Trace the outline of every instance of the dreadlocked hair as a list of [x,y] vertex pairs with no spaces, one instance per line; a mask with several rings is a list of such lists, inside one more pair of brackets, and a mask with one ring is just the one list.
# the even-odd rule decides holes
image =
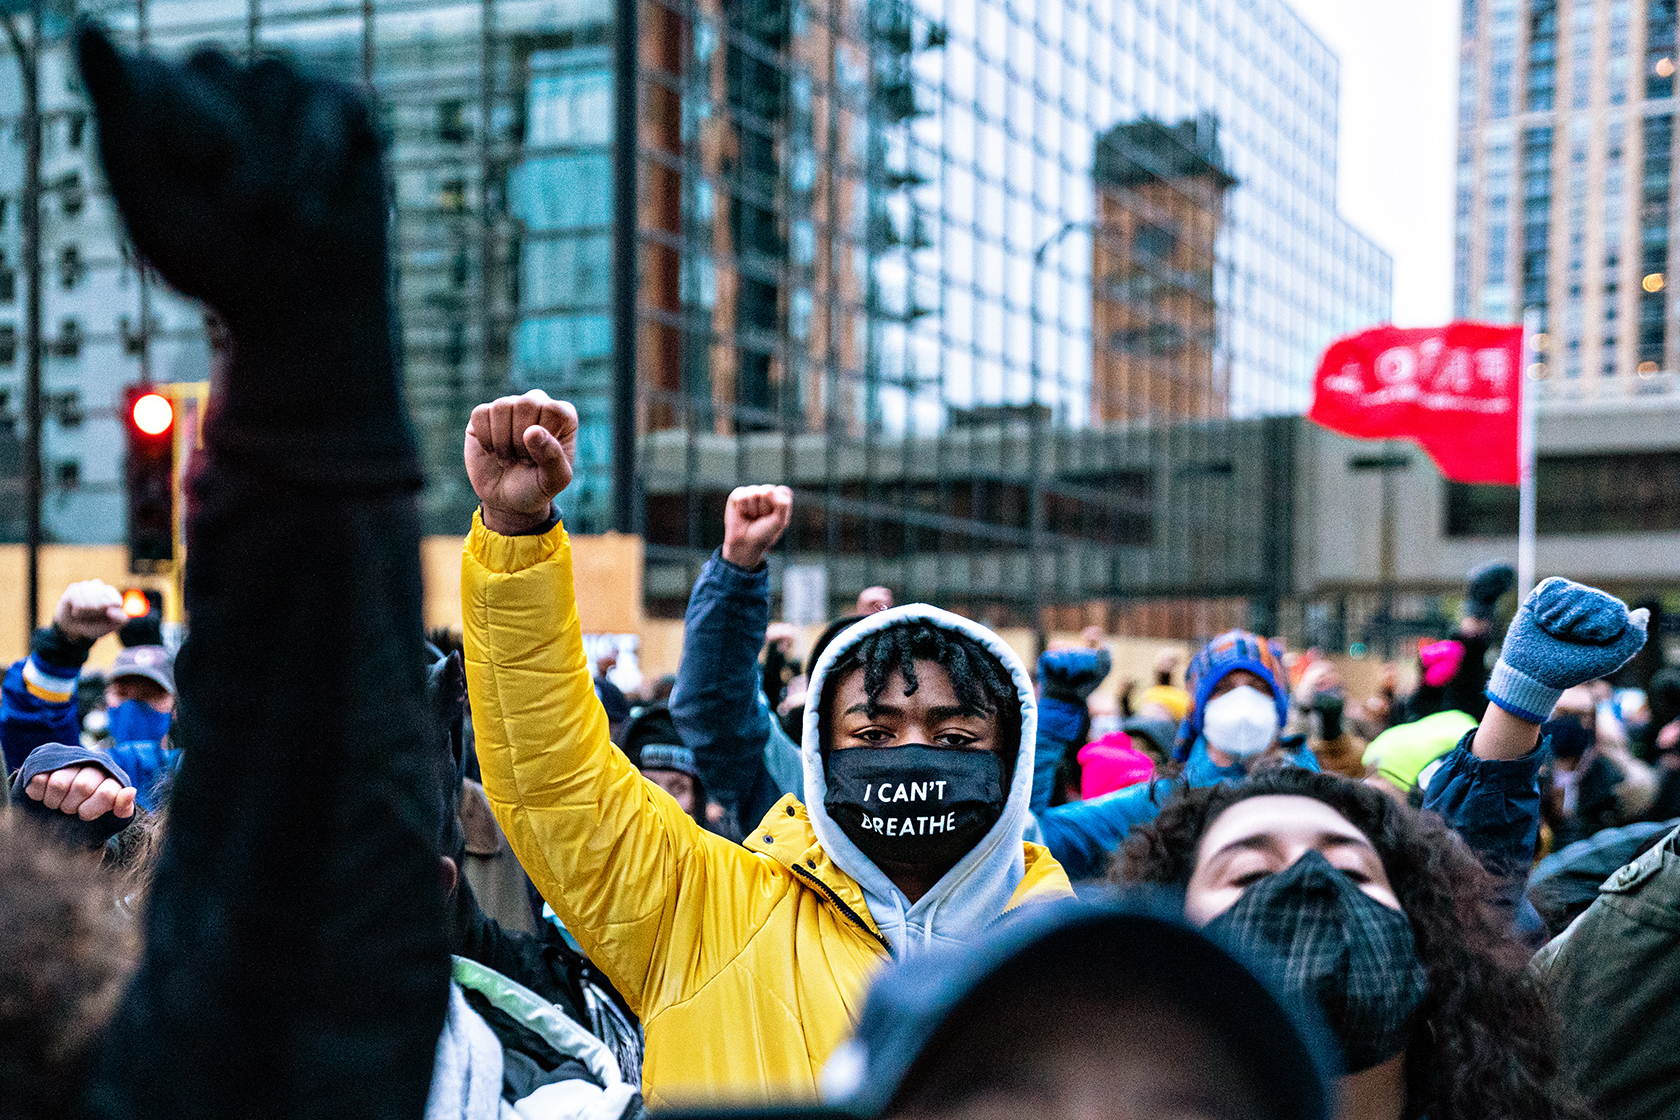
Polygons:
[[826,672],[820,711],[825,713],[824,726],[836,683],[852,671],[861,668],[864,674],[863,688],[871,704],[877,701],[894,675],[902,675],[906,695],[913,695],[920,686],[915,666],[916,661],[933,661],[948,672],[959,704],[968,709],[998,717],[1000,754],[1011,771],[1021,739],[1021,715],[1016,686],[1002,663],[973,637],[920,620],[906,620],[869,635],[840,655]]

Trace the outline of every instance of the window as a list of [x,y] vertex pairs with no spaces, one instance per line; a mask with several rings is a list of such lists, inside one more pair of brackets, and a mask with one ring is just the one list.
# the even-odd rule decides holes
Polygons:
[[55,471],[57,488],[64,490],[74,490],[79,488],[81,479],[80,461],[72,460],[65,460],[58,463]]
[[437,107],[437,130],[438,138],[445,143],[462,144],[469,140],[471,132],[466,120],[464,101],[457,99],[441,101]]
[[61,324],[59,336],[54,346],[55,353],[60,357],[71,358],[79,356],[82,339],[82,333],[78,322],[74,319],[64,319]]
[[85,271],[77,245],[68,245],[61,248],[59,256],[59,269],[61,285],[66,290],[73,289]]
[[85,197],[79,172],[70,171],[59,181],[58,186],[63,213],[67,217],[76,217],[81,211],[85,201]]
[[78,392],[73,390],[49,395],[43,403],[48,411],[53,415],[61,428],[69,430],[79,429],[85,418]]
[[465,180],[461,179],[452,179],[444,182],[440,191],[439,200],[440,208],[448,213],[459,214],[465,213],[467,209]]
[[72,112],[67,119],[67,144],[70,149],[80,149],[84,142],[87,120],[86,114],[81,112]]
[[0,325],[0,365],[9,365],[15,362],[17,347],[17,330],[14,324]]
[[[1680,530],[1680,451],[1541,457],[1536,464],[1537,531],[1546,534],[1598,534],[1628,532],[1670,532]],[[1450,483],[1446,484],[1446,536],[1451,537],[1503,536],[1516,533],[1518,517],[1518,488]]]

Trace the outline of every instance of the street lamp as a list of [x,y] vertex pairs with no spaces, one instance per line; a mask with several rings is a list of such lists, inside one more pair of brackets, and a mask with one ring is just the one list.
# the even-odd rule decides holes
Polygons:
[[1045,429],[1040,407],[1039,328],[1039,275],[1046,253],[1070,233],[1077,231],[1095,231],[1095,224],[1089,221],[1069,220],[1037,246],[1033,254],[1029,306],[1029,334],[1031,393],[1029,408],[1029,527],[1031,584],[1035,657],[1044,653],[1048,640],[1044,620],[1044,598],[1042,572],[1046,518],[1044,487]]

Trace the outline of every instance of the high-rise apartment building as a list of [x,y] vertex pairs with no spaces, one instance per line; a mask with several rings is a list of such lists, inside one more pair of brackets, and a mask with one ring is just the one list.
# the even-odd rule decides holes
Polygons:
[[[460,432],[469,407],[493,393],[536,387],[577,402],[582,416],[578,481],[564,499],[568,523],[582,532],[621,528],[646,536],[650,602],[674,610],[721,532],[722,500],[737,483],[786,481],[798,491],[787,562],[821,567],[836,605],[870,582],[892,582],[902,594],[1017,617],[1037,605],[1161,594],[1275,595],[1281,518],[1246,472],[1266,448],[1235,428],[1305,407],[1318,350],[1333,337],[1388,317],[1389,259],[1335,213],[1337,61],[1281,0],[327,0],[99,0],[91,6],[125,35],[170,50],[210,38],[237,50],[280,48],[377,91],[392,144],[397,264],[409,390],[428,461],[427,527],[459,531],[474,504],[459,465]],[[121,522],[92,500],[119,479],[110,402],[146,359],[158,380],[191,375],[189,353],[192,309],[152,290],[145,332],[87,142],[74,158],[86,209],[49,252],[75,247],[98,296],[78,315],[82,360],[48,368],[52,386],[80,386],[91,447],[49,423],[50,455],[82,462],[79,478],[53,490],[52,530],[65,539],[116,538]],[[54,127],[65,129],[80,106],[62,63],[43,87]],[[16,115],[16,76],[0,64],[0,114]],[[0,183],[18,182],[19,144],[0,145]],[[0,246],[16,265],[16,210],[0,215]],[[0,363],[0,390],[16,409],[17,360]],[[8,302],[0,283],[0,358]]]
[[1608,397],[1670,391],[1680,343],[1673,324],[1671,248],[1674,238],[1675,70],[1680,57],[1675,0],[1464,0],[1461,44],[1454,312],[1463,317],[1515,322],[1528,307],[1539,309],[1546,339],[1547,398]]

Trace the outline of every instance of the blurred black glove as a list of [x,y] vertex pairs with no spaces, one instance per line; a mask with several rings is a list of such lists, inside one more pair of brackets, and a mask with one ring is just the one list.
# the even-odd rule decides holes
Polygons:
[[1312,709],[1319,717],[1319,738],[1324,741],[1329,741],[1339,738],[1343,732],[1343,719],[1345,700],[1342,694],[1333,692],[1320,692],[1313,697]]
[[1484,621],[1493,621],[1498,600],[1515,586],[1516,574],[1511,565],[1502,561],[1494,561],[1475,568],[1467,576],[1465,612],[1469,617]]
[[270,58],[245,66],[210,48],[180,63],[121,51],[95,23],[83,21],[76,35],[77,61],[98,121],[100,152],[113,197],[138,252],[175,288],[212,306],[227,324],[234,345],[225,385],[217,380],[207,438],[252,455],[317,461],[317,472],[328,478],[343,466],[332,457],[346,427],[356,429],[365,449],[370,429],[389,429],[374,443],[400,455],[412,447],[400,401],[388,283],[387,236],[389,201],[386,175],[369,105],[347,85],[306,77],[290,64]]

